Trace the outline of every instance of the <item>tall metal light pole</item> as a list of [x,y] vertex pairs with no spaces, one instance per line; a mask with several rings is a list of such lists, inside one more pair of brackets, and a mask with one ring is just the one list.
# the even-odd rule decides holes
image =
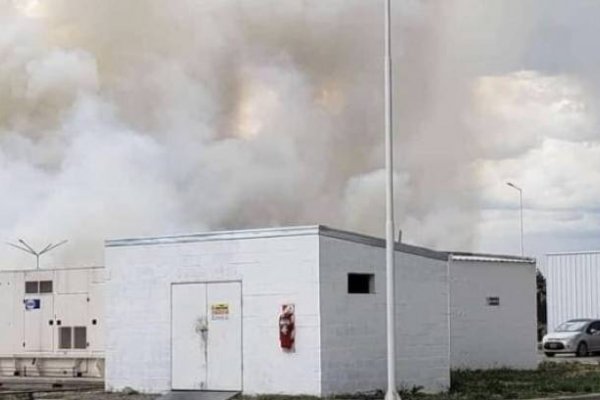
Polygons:
[[391,0],[385,0],[384,26],[385,44],[384,59],[385,129],[386,175],[386,293],[387,352],[387,375],[388,385],[384,400],[399,400],[400,397],[396,389],[395,324],[395,307],[394,240],[394,234],[395,230],[394,223],[393,190],[393,148],[392,131],[393,127],[392,110],[392,70],[391,47]]
[[523,200],[522,189],[514,184],[510,182],[505,183],[511,187],[519,191],[520,199],[520,241],[521,255],[523,258],[524,254],[524,241],[523,220]]
[[69,241],[65,240],[57,244],[51,244],[53,243],[48,244],[45,248],[39,251],[34,250],[31,246],[21,239],[19,239],[20,246],[16,244],[10,243],[6,243],[9,245],[20,250],[33,255],[36,257],[36,269],[40,269],[40,258],[43,254],[47,253],[68,242]]

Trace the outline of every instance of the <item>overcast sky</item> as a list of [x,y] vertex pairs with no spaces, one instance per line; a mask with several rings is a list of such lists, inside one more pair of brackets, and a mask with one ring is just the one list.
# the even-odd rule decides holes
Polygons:
[[[482,159],[478,168],[481,174],[482,214],[480,246],[494,251],[507,252],[518,247],[518,193],[501,184],[506,181],[514,182],[523,188],[525,209],[525,246],[528,253],[538,255],[550,252],[582,250],[596,250],[600,248],[600,134],[598,120],[600,42],[596,41],[599,27],[595,22],[600,15],[600,2],[583,0],[579,1],[531,1],[528,15],[532,22],[531,27],[521,39],[526,44],[517,62],[499,67],[496,77],[480,78],[479,83],[485,125],[493,136],[488,145],[505,150],[504,154],[496,158]],[[495,47],[492,39],[488,44],[491,49]]]
[[[102,265],[104,238],[320,223],[379,236],[384,234],[383,114],[382,79],[382,2],[358,0],[233,0],[177,1],[0,0],[0,240],[13,242],[21,237],[38,246],[68,238],[70,242],[45,261],[46,265]],[[525,254],[540,257],[549,252],[600,249],[600,40],[600,2],[595,0],[394,0],[394,90],[397,224],[407,242],[439,249],[519,254],[519,194],[505,183],[510,181],[524,189]],[[0,251],[0,267],[29,266],[32,261],[6,245]]]

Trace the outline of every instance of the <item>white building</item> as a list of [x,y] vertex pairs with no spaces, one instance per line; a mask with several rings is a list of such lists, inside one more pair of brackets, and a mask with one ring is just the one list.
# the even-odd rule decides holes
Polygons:
[[[107,389],[121,389],[127,386],[147,392],[163,392],[175,389],[241,390],[248,394],[269,393],[326,395],[383,389],[386,385],[384,240],[319,226],[222,232],[166,237],[107,241],[107,268],[0,271],[0,375],[103,377],[105,333],[107,337]],[[449,370],[458,368],[535,367],[535,261],[527,258],[439,252],[397,243],[397,381],[406,387],[421,386],[430,391],[444,390],[449,384]],[[595,283],[600,252],[581,255],[553,255],[547,269],[549,309],[570,310],[561,319],[595,315],[592,300],[598,297]],[[295,342],[292,351],[280,347],[279,320],[283,306],[293,306],[295,318]],[[567,297],[587,312],[563,307]],[[582,287],[558,283],[575,282],[579,276]],[[575,295],[564,294],[573,286]]]
[[21,376],[102,377],[104,360],[104,268],[77,268],[75,269],[52,269],[0,271],[0,376]]
[[[323,395],[367,391],[386,387],[385,293],[384,240],[318,226],[222,232],[188,235],[107,241],[106,259],[110,277],[107,296],[106,386],[110,391],[129,387],[146,392],[161,392],[180,389],[235,390],[250,394],[273,393]],[[431,392],[448,388],[450,368],[536,367],[535,261],[525,258],[439,252],[398,243],[396,247],[397,382],[405,387],[420,386]],[[295,308],[295,349],[291,353],[280,347],[279,318],[286,304]]]
[[569,319],[582,318],[600,318],[600,251],[560,253],[548,254],[543,272],[546,279],[548,331],[552,332],[556,326]]
[[449,259],[451,320],[451,369],[517,368],[522,369],[537,368],[537,348],[536,287],[536,267],[534,259],[508,256],[488,255],[464,253],[451,253]]
[[[111,391],[128,387],[147,392],[163,392],[176,389],[240,390],[248,394],[273,393],[322,395],[383,389],[386,384],[385,295],[384,240],[317,226],[307,227],[252,230],[140,239],[112,240],[107,242],[106,261],[110,276],[107,297],[106,387]],[[399,383],[408,387],[421,386],[430,391],[440,391],[449,387],[449,343],[447,255],[422,248],[397,244],[397,377]],[[293,305],[295,309],[295,350],[290,352],[280,348],[279,319],[283,305]]]

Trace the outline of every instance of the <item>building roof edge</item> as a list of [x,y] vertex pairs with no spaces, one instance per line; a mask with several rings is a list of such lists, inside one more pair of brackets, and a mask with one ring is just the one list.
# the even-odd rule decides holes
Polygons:
[[189,243],[207,241],[248,239],[297,236],[314,235],[318,234],[319,230],[319,225],[301,226],[277,228],[246,229],[240,230],[232,230],[170,235],[149,237],[126,238],[105,240],[105,247],[118,247],[141,246]]

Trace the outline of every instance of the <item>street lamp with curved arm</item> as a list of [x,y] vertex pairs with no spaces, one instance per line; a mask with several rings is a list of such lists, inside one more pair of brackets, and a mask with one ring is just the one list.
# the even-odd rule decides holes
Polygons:
[[524,237],[523,226],[523,201],[522,188],[521,188],[514,184],[510,182],[506,182],[507,185],[519,191],[520,201],[520,239],[521,255],[523,258],[524,254],[524,244],[523,242],[524,240],[523,235]]

